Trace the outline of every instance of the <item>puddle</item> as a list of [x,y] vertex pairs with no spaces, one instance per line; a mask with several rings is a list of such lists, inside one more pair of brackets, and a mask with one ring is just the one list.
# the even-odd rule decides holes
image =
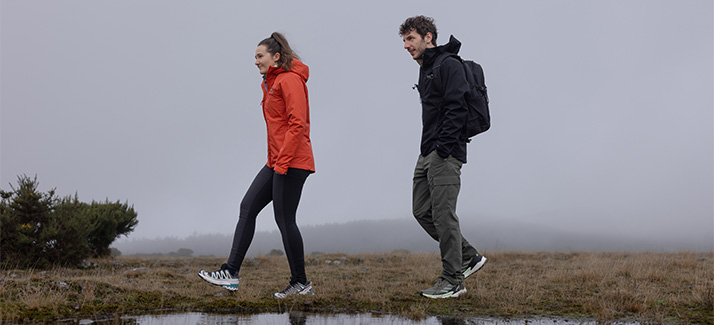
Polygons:
[[[571,324],[599,324],[594,320],[581,320],[562,318],[534,318],[513,320],[509,319],[470,317],[463,318],[455,317],[432,316],[416,320],[388,314],[356,313],[328,314],[295,312],[285,313],[237,314],[195,313],[162,314],[158,315],[125,315],[109,320],[97,320],[85,319],[72,322],[76,324],[101,324],[152,325],[175,324],[179,325],[210,324],[286,324],[295,325],[340,324],[344,325],[365,324],[428,325],[455,325],[468,324],[509,325],[514,324],[543,325],[548,324],[552,325]],[[617,324],[640,324],[636,322],[613,322]]]

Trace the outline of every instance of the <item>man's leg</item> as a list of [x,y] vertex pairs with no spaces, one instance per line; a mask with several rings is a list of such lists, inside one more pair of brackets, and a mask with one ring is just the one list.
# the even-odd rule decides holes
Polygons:
[[427,178],[427,172],[425,164],[425,157],[419,155],[414,173],[413,182],[412,208],[414,217],[422,227],[433,239],[437,241],[439,240],[435,226],[432,218],[431,195]]
[[[431,199],[431,194],[427,177],[427,171],[425,165],[425,158],[420,155],[418,159],[414,174],[413,183],[413,192],[412,201],[413,215],[422,227],[434,240],[439,241],[438,235],[432,218]],[[462,236],[462,269],[466,269],[473,258],[479,254],[477,250]]]
[[479,255],[479,252],[462,236],[462,269],[466,268],[473,258]]
[[462,235],[460,229],[458,217],[455,212],[460,185],[460,176],[462,163],[453,157],[449,157],[445,160],[438,156],[435,151],[426,157],[426,167],[431,199],[433,221],[439,242],[443,268],[442,277],[452,284],[460,284],[464,279],[462,267]]

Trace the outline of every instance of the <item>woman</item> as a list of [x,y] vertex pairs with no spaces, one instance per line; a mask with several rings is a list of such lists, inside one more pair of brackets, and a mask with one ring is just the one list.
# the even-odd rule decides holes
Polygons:
[[223,264],[220,270],[213,272],[199,271],[198,275],[207,282],[224,287],[229,290],[238,290],[239,279],[238,273],[254,235],[256,216],[268,203],[273,202],[275,219],[281,233],[284,247],[291,271],[290,283],[283,291],[273,294],[279,298],[297,294],[313,294],[312,283],[308,281],[305,274],[303,241],[296,222],[296,212],[304,183],[309,174],[315,172],[310,136],[309,103],[306,83],[309,75],[309,68],[300,61],[282,34],[276,32],[258,44],[255,54],[255,63],[263,77],[262,87],[263,91],[262,108],[267,127],[268,139],[268,161],[255,178],[241,202],[239,219],[235,231],[232,248],[227,263]]

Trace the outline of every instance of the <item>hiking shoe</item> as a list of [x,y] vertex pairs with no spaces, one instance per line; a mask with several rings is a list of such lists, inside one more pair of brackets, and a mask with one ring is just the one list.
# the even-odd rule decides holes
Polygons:
[[434,299],[437,298],[448,298],[457,297],[461,294],[466,292],[466,290],[462,283],[455,285],[451,284],[446,280],[440,277],[434,286],[428,289],[422,290],[419,294],[425,297]]
[[464,279],[481,269],[486,263],[487,262],[487,258],[480,254],[471,259],[470,263],[465,267],[463,271]]
[[284,298],[290,295],[313,295],[314,293],[312,289],[312,282],[308,282],[307,284],[302,284],[296,281],[296,283],[288,285],[283,291],[274,293],[275,298]]
[[238,290],[239,283],[240,277],[231,275],[228,269],[228,265],[224,263],[219,271],[212,272],[208,272],[202,269],[198,272],[198,276],[202,279],[212,284],[217,285],[229,290],[234,291]]

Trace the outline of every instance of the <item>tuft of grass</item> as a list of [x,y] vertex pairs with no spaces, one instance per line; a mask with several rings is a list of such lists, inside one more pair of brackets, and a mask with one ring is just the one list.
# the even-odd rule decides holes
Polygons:
[[271,294],[281,290],[288,284],[289,270],[285,256],[260,256],[247,258],[242,267],[240,289],[234,293],[200,280],[195,273],[200,269],[215,270],[225,261],[219,258],[151,257],[123,257],[94,260],[96,267],[89,270],[58,268],[47,270],[19,270],[4,266],[0,270],[0,320],[15,321],[35,320],[44,321],[77,317],[105,317],[113,314],[150,312],[155,310],[222,312],[280,312],[303,311],[326,312],[367,312],[390,313],[412,318],[432,315],[459,316],[532,317],[537,316],[584,317],[606,322],[628,320],[652,323],[673,322],[714,324],[714,253],[682,252],[678,253],[508,252],[488,252],[489,263],[480,271],[465,281],[467,293],[455,299],[431,300],[419,296],[418,292],[432,285],[440,273],[441,263],[438,254],[395,252],[385,254],[318,254],[306,256],[306,271],[314,286],[315,295],[274,299]]

